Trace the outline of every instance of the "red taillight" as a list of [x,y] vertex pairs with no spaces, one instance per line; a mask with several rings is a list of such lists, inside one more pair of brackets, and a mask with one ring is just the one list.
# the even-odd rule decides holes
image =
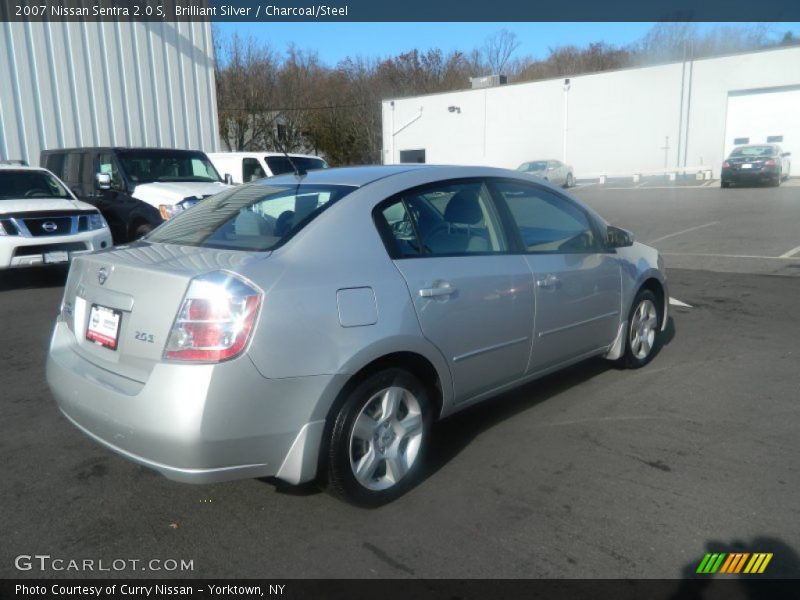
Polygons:
[[730,165],[728,161],[724,161],[722,164],[722,168],[730,168]]
[[170,334],[164,354],[164,358],[189,361],[217,362],[233,358],[243,351],[249,340],[261,303],[261,293],[237,277],[228,273],[216,272],[192,280]]
[[768,159],[764,162],[764,166],[775,166],[776,163],[774,159]]

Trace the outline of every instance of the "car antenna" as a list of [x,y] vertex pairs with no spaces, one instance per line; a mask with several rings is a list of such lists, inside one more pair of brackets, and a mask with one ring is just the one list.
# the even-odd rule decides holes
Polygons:
[[307,173],[304,169],[298,168],[288,153],[284,144],[278,142],[279,148],[291,166],[294,172],[295,176],[300,178],[306,175]]

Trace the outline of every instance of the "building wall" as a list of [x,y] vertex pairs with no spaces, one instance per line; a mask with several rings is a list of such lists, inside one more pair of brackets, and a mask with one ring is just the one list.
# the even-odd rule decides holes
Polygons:
[[0,158],[21,159],[38,166],[40,151],[44,149],[100,145],[172,147],[213,151],[218,148],[218,127],[211,32],[209,23],[90,23],[0,22]]
[[[426,149],[426,163],[477,164],[513,168],[531,159],[556,158],[572,164],[578,177],[601,174],[622,175],[688,168],[710,167],[716,174],[723,158],[728,93],[742,90],[797,86],[800,82],[800,48],[796,47],[732,56],[570,77],[569,89],[561,79],[390,100],[383,102],[384,163],[398,163],[401,149]],[[800,118],[800,111],[786,118]]]

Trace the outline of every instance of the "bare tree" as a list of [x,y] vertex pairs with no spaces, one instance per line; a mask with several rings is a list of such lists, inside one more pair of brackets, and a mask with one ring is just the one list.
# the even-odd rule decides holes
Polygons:
[[277,89],[278,109],[274,115],[275,126],[268,132],[267,141],[269,149],[293,152],[304,152],[310,150],[309,127],[310,113],[315,107],[324,106],[328,100],[321,92],[323,81],[327,75],[327,69],[321,64],[317,53],[300,51],[295,45],[289,45],[277,78]]
[[489,74],[501,74],[509,60],[520,44],[516,34],[506,29],[502,29],[488,37],[483,48],[483,57],[485,64],[489,71]]
[[730,25],[717,26],[705,32],[701,32],[696,24],[683,22],[656,23],[638,43],[633,45],[630,51],[637,56],[637,64],[650,64],[658,62],[683,60],[739,52],[743,52],[771,46],[780,42],[773,40],[773,28],[766,24]]
[[222,142],[229,151],[237,151],[262,149],[273,126],[274,115],[271,109],[274,105],[277,73],[277,62],[275,54],[268,45],[260,45],[252,38],[243,39],[234,34],[230,39],[215,46],[216,58],[216,86],[220,135]]

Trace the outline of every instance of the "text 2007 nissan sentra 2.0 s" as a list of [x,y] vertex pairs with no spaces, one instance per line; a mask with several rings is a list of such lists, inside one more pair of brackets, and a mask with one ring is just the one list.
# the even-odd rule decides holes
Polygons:
[[613,227],[566,192],[511,171],[490,168],[408,166],[331,169],[276,177],[223,192],[174,217],[136,244],[77,258],[72,265],[48,355],[47,379],[63,413],[90,437],[128,458],[183,482],[205,482],[270,475],[295,484],[317,478],[334,492],[360,505],[378,505],[399,496],[418,478],[434,421],[499,392],[598,354],[635,368],[650,361],[666,321],[668,295],[664,267],[656,250],[633,241],[629,233]]

